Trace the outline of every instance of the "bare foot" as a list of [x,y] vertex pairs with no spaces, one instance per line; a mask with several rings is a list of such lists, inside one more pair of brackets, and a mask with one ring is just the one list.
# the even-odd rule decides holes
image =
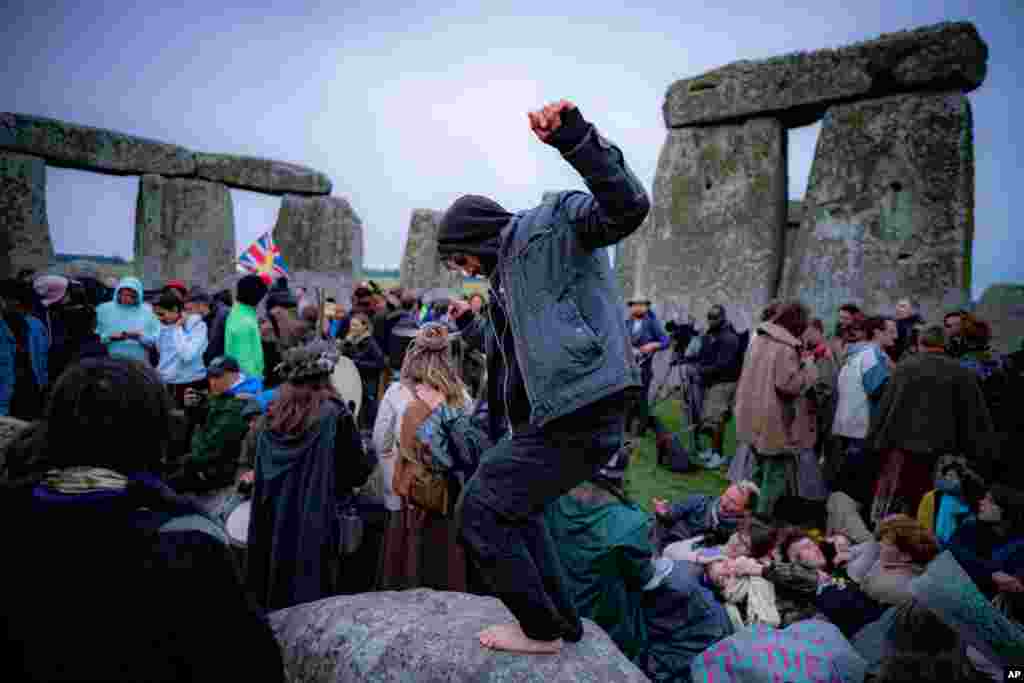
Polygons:
[[524,633],[518,623],[511,623],[489,627],[478,634],[481,644],[489,649],[529,654],[558,654],[562,647],[562,640],[544,641],[533,640]]

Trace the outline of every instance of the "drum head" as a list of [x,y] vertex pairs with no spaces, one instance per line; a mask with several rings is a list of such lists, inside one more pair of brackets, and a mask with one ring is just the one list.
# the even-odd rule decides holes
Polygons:
[[361,404],[362,394],[362,382],[356,366],[350,358],[342,356],[336,365],[331,377],[331,383],[343,400],[347,407],[351,402],[356,405],[352,415],[358,415]]
[[233,541],[243,545],[247,545],[248,530],[251,511],[251,501],[247,500],[239,504],[228,516],[226,523],[226,530]]

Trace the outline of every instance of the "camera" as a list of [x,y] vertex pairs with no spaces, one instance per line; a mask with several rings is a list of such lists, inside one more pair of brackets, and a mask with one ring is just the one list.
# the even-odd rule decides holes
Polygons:
[[699,336],[700,334],[695,325],[695,319],[691,316],[685,321],[681,321],[670,320],[665,322],[665,329],[671,340],[672,352],[672,362],[675,363],[683,362],[685,353],[692,339]]

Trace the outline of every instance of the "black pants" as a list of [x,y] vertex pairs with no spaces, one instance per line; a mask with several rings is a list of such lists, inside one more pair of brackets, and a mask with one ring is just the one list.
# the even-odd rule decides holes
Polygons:
[[582,622],[574,606],[557,551],[543,518],[544,506],[594,475],[623,444],[625,394],[617,394],[546,425],[543,429],[528,426],[486,452],[476,473],[464,488],[455,512],[468,555],[486,588],[509,608],[528,637],[546,641],[564,638],[573,642],[582,637]]

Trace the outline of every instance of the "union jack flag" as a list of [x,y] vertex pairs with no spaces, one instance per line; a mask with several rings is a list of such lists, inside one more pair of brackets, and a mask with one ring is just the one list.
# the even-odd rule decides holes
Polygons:
[[258,274],[268,285],[278,277],[288,277],[288,272],[279,249],[274,242],[270,232],[266,232],[238,257],[238,269],[243,272]]

